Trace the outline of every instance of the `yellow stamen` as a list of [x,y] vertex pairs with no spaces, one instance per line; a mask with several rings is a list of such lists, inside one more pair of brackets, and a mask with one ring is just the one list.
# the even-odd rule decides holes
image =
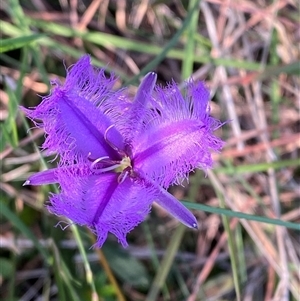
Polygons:
[[122,171],[128,167],[132,167],[131,165],[131,161],[129,157],[127,156],[125,156],[121,161],[119,166],[115,169],[114,170],[114,171],[119,173],[124,172]]

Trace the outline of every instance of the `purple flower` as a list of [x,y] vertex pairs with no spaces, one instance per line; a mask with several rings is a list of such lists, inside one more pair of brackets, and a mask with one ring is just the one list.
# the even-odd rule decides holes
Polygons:
[[154,201],[164,208],[172,215],[188,227],[197,228],[197,220],[179,201],[165,190],[171,185],[181,183],[194,168],[212,168],[211,150],[218,151],[222,148],[223,142],[213,135],[213,131],[222,125],[210,116],[208,104],[209,94],[203,83],[188,83],[183,97],[176,84],[172,83],[165,88],[156,86],[157,75],[152,72],[147,74],[141,83],[134,99],[130,102],[126,90],[113,91],[113,87],[116,80],[114,77],[106,78],[103,71],[91,67],[90,57],[85,55],[68,71],[65,85],[56,82],[51,94],[32,110],[23,109],[29,118],[35,122],[36,126],[44,128],[47,137],[42,147],[50,153],[58,153],[60,160],[57,168],[34,174],[24,184],[39,185],[54,183],[60,183],[60,194],[51,194],[48,209],[55,214],[65,216],[75,223],[88,226],[97,236],[97,246],[101,247],[106,239],[108,232],[113,233],[123,245],[127,247],[126,234],[146,218]]

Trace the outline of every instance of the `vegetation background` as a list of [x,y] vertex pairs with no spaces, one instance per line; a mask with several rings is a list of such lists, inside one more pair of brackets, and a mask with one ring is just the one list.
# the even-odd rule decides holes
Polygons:
[[[299,4],[296,0],[227,0],[156,1],[94,0],[2,0],[0,6],[1,57],[0,102],[1,134],[0,221],[0,300],[147,300],[266,300],[299,300],[300,220],[299,101],[299,47],[300,37]],[[190,230],[180,225],[155,205],[149,218],[129,234],[129,248],[123,249],[111,236],[101,250],[90,248],[95,238],[87,229],[72,226],[64,230],[55,226],[61,218],[50,215],[44,206],[49,194],[56,187],[21,187],[30,174],[51,166],[49,159],[39,152],[44,133],[40,129],[27,130],[32,126],[18,109],[18,105],[35,106],[41,101],[39,95],[48,95],[51,80],[57,78],[64,80],[66,66],[72,65],[83,53],[90,53],[96,66],[105,67],[119,76],[119,86],[127,85],[134,95],[139,79],[149,70],[157,71],[160,84],[173,80],[183,85],[183,81],[191,77],[195,80],[205,80],[211,91],[211,115],[224,121],[230,120],[218,134],[227,142],[222,154],[214,154],[215,168],[206,175],[201,171],[194,172],[184,187],[172,187],[171,192],[193,210],[199,221],[199,231]]]

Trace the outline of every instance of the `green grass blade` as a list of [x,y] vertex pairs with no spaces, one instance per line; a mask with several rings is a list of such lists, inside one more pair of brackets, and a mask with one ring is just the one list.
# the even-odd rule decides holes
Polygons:
[[262,72],[258,75],[257,80],[261,80],[272,77],[277,76],[280,74],[284,73],[292,75],[300,75],[300,62],[299,60],[285,65],[268,66],[263,72]]
[[197,1],[196,1],[195,5],[190,8],[186,17],[182,24],[181,28],[177,31],[171,39],[159,54],[142,69],[141,70],[139,75],[135,76],[129,81],[125,84],[128,85],[133,83],[140,77],[138,76],[143,75],[155,68],[167,55],[170,50],[175,46],[183,32],[187,29],[189,25],[192,20],[192,16],[194,15],[194,12],[199,4],[199,0]]
[[[224,215],[222,215],[222,219],[225,231],[227,234],[228,245],[229,251],[230,261],[232,269],[233,281],[235,289],[237,301],[241,301],[241,290],[240,292],[241,284],[239,278],[238,268],[238,264],[236,256],[237,250],[235,243],[233,230],[231,230],[228,216]],[[225,201],[223,196],[216,188],[215,190],[219,200],[220,206],[223,210],[225,207]]]
[[23,30],[23,34],[26,33],[30,33],[29,25],[28,21],[20,4],[20,1],[18,0],[10,0],[8,1],[9,5],[7,6],[8,10],[9,15],[10,14],[13,21],[17,26]]
[[5,139],[11,146],[16,147],[18,144],[18,135],[17,126],[15,120],[17,111],[15,107],[17,105],[17,101],[16,97],[14,93],[10,88],[8,85],[6,91],[9,97],[8,110],[8,117],[2,125],[1,123],[1,127],[3,130],[4,135],[6,139]]
[[[146,221],[140,225],[142,226],[144,231],[148,247],[150,249],[151,253],[151,258],[152,266],[154,270],[158,270],[160,265],[159,259],[156,252],[155,251],[155,247],[154,240],[152,235],[153,235],[148,224],[148,221]],[[166,297],[170,296],[170,294],[166,284],[164,284],[162,288],[162,292],[165,298]]]
[[[270,94],[272,109],[272,123],[276,125],[277,124],[279,124],[280,120],[280,103],[281,103],[283,99],[282,99],[280,90],[281,90],[280,86],[277,80],[273,78],[272,81],[271,85]],[[270,50],[270,57],[271,63],[275,66],[279,64],[280,62],[279,58],[277,55],[277,51],[278,35],[276,29],[274,29],[272,35],[271,45]],[[278,129],[272,132],[272,138],[275,139],[279,137],[279,129]]]
[[[58,289],[59,300],[69,300],[80,301],[80,298],[74,287],[71,282],[74,282],[73,276],[71,274],[58,249],[54,241],[53,240],[51,246],[54,256],[54,274],[56,282]],[[71,295],[71,299],[69,298]],[[79,282],[78,285],[80,285]]]
[[84,247],[82,239],[80,236],[77,226],[72,223],[72,221],[70,221],[73,234],[77,243],[78,248],[81,255],[85,270],[85,272],[86,280],[91,289],[92,294],[97,297],[97,293],[95,285],[93,273],[92,271],[88,260],[86,251]]
[[297,230],[300,231],[300,224],[295,223],[281,220],[279,219],[274,219],[261,216],[253,215],[221,208],[212,207],[207,205],[201,204],[196,204],[191,202],[183,201],[182,203],[188,208],[190,209],[199,210],[216,214],[229,216],[230,217],[234,217],[238,218],[243,219],[269,224],[281,226],[291,229]]
[[[163,48],[155,45],[133,40],[129,40],[121,37],[99,32],[83,33],[72,30],[70,35],[68,32],[70,31],[69,27],[60,25],[55,23],[32,20],[32,24],[46,31],[47,33],[54,34],[65,37],[79,37],[86,41],[105,47],[110,46],[116,47],[125,50],[131,50],[154,55],[158,55],[162,52]],[[261,69],[261,65],[254,62],[223,58],[212,58],[207,55],[198,55],[194,57],[194,63],[210,63],[216,66],[222,66],[236,68],[240,68],[248,70],[257,71]],[[5,34],[12,36],[18,36],[22,34],[22,30],[7,22],[0,20],[0,27]],[[171,49],[167,52],[166,57],[181,60],[185,59],[183,51],[178,49]],[[77,50],[62,43],[57,43],[60,47],[55,46],[55,50],[60,49],[62,52],[73,53],[72,56],[77,57],[80,56],[74,54],[79,52]],[[36,41],[38,43],[48,46],[49,40],[50,39],[42,38]],[[68,51],[64,50],[68,48]]]
[[3,39],[0,43],[0,53],[2,53],[13,50],[21,48],[45,36],[44,34],[31,34],[33,35],[22,36],[20,37]]
[[235,230],[235,239],[237,252],[236,257],[237,255],[238,269],[238,274],[240,281],[241,284],[246,283],[247,279],[247,260],[245,255],[245,251],[243,237],[242,228],[241,224],[237,224]]
[[[198,0],[192,0],[190,1],[189,2],[189,9],[192,10],[191,20],[187,31],[187,42],[185,46],[185,50],[184,51],[185,57],[182,62],[182,79],[186,79],[190,77],[193,71],[195,48],[195,37],[197,30],[199,11],[199,5],[200,1]],[[198,9],[195,8],[198,6]]]
[[15,213],[2,201],[0,203],[0,214],[4,216],[8,221],[10,221],[13,226],[20,231],[20,232],[31,240],[36,248],[42,256],[48,265],[52,265],[52,260],[51,260],[48,252],[40,243],[36,237],[31,231]]
[[168,246],[166,250],[165,256],[164,256],[159,269],[156,274],[155,278],[152,284],[146,299],[144,300],[147,301],[153,301],[157,300],[157,297],[161,289],[165,283],[166,278],[170,270],[176,254],[182,240],[185,230],[185,226],[181,225],[179,225],[172,237]]
[[300,160],[299,158],[297,159],[283,160],[267,163],[267,162],[255,164],[247,165],[242,165],[236,166],[230,165],[226,167],[215,168],[214,171],[217,173],[222,173],[230,175],[233,175],[247,173],[254,173],[267,171],[270,168],[279,169],[289,167],[293,167],[300,166]]

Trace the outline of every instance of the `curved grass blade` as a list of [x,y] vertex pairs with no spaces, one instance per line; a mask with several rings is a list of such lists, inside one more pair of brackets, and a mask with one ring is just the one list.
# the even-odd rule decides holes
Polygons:
[[[116,47],[125,50],[131,50],[155,55],[159,55],[162,51],[162,47],[134,40],[129,40],[125,38],[116,36],[109,34],[97,32],[80,33],[80,32],[73,29],[71,33],[67,31],[71,30],[66,26],[61,25],[53,22],[44,22],[30,19],[31,24],[40,28],[51,34],[56,34],[63,37],[78,37],[86,41],[102,46],[107,47],[107,46]],[[226,58],[212,58],[208,56],[202,56],[198,55],[194,57],[194,62],[199,63],[211,63],[217,66],[221,65],[226,67],[239,68],[256,71],[260,70],[261,67],[259,63]],[[22,30],[7,22],[0,20],[0,27],[3,32],[8,35],[18,35],[22,34]],[[181,60],[185,60],[185,54],[182,50],[171,48],[166,55],[166,57]],[[72,56],[77,58],[81,55],[78,55],[79,51],[77,51],[73,48],[67,46],[66,44],[60,43],[59,45],[61,50],[68,53]],[[42,45],[54,47],[54,40],[46,37],[38,41]],[[99,60],[96,61],[99,66],[103,66],[103,64],[99,64]],[[56,45],[54,49],[58,49]],[[109,65],[105,67],[109,69]],[[49,45],[50,41],[52,45]]]
[[23,36],[12,38],[3,39],[0,44],[0,53],[2,53],[17,49],[21,48],[43,37],[45,37],[45,34],[33,34],[31,35]]
[[300,224],[295,223],[281,220],[279,219],[275,219],[249,214],[244,213],[221,208],[212,207],[207,205],[201,204],[197,204],[185,201],[181,201],[186,207],[190,209],[199,210],[216,214],[243,219],[269,224],[281,226],[291,229],[297,230],[300,231]]
[[158,55],[152,60],[142,69],[141,69],[139,74],[130,79],[129,81],[124,84],[127,85],[134,83],[141,75],[145,75],[148,72],[155,68],[167,55],[170,50],[175,46],[183,32],[187,29],[191,22],[194,15],[195,10],[197,10],[198,5],[199,7],[200,0],[197,0],[194,6],[189,9],[188,13],[182,24],[181,28],[177,31],[171,39]]

